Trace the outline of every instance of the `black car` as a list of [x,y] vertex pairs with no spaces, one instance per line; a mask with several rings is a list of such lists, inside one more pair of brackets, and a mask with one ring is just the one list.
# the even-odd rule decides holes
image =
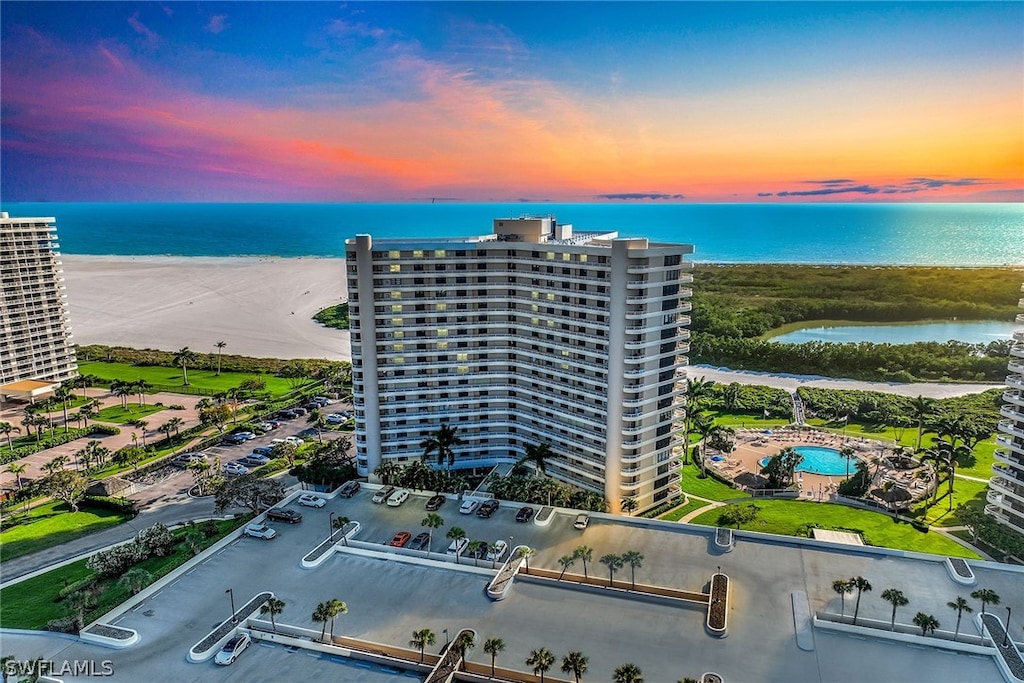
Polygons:
[[277,413],[280,418],[285,419],[293,419],[298,417],[298,413],[296,413],[291,410],[282,410]]
[[426,503],[425,508],[428,511],[435,511],[439,509],[447,500],[445,496],[441,495],[435,495],[430,497]]
[[498,500],[488,500],[481,504],[481,506],[476,510],[476,515],[480,517],[488,518],[498,509],[499,505]]
[[307,414],[307,409],[300,407],[295,407],[290,410],[297,416],[302,416]]
[[483,541],[481,541],[474,546],[471,542],[463,556],[470,559],[484,559],[488,552],[489,544]]
[[412,550],[423,550],[427,548],[429,542],[430,536],[429,532],[422,532],[413,538],[406,547]]
[[360,482],[357,480],[350,480],[343,485],[339,491],[339,495],[343,497],[350,498],[360,490]]
[[267,512],[267,519],[295,524],[302,521],[302,514],[295,510],[283,508],[273,508]]
[[532,518],[534,514],[533,508],[524,506],[520,508],[517,512],[515,519],[516,522],[523,523],[529,522]]

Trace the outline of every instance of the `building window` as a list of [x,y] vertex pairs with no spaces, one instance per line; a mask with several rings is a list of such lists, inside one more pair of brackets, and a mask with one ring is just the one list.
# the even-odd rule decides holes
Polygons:
[[435,258],[445,258],[446,254],[445,250],[435,250],[434,254]]
[[392,305],[391,306],[391,313],[401,313],[402,311],[402,305],[400,304],[394,304]]
[[423,250],[414,250],[413,253],[413,257],[416,258],[423,258],[424,254]]
[[397,317],[391,319],[391,325],[394,326],[398,327],[403,325],[403,320],[402,318],[398,318]]
[[388,257],[391,259],[397,259],[401,258],[401,252],[396,250],[392,250],[388,252]]
[[446,341],[439,341],[436,345],[438,350],[447,350],[448,346],[448,342]]
[[447,337],[448,335],[448,330],[444,328],[439,328],[436,333],[438,338],[439,337]]
[[402,343],[397,343],[392,345],[392,351],[397,352],[404,352],[404,344]]
[[398,264],[393,264],[389,265],[389,272],[393,273],[397,273],[401,272],[401,266]]
[[393,332],[393,337],[396,339],[400,339],[404,338],[404,331],[400,330],[397,330]]
[[394,291],[390,292],[390,298],[394,300],[398,300],[402,298],[402,293],[399,291]]

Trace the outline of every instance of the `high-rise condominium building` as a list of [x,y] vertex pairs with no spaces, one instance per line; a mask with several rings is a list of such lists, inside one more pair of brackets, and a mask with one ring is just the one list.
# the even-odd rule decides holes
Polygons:
[[77,365],[68,318],[68,307],[53,217],[10,218],[6,211],[0,214],[0,394],[28,398],[47,393],[52,385],[76,376]]
[[[1001,433],[996,437],[998,446],[994,453],[996,462],[993,466],[994,476],[990,480],[986,511],[998,521],[1019,533],[1024,533],[1024,328],[1015,331],[1010,352],[1011,359],[1008,365],[1009,374],[1006,380],[1008,388],[1003,395],[1005,403],[1001,410],[1002,418],[997,426]],[[1024,313],[1017,316],[1017,323],[1024,325]],[[1024,298],[1020,304],[1024,308]]]
[[465,443],[457,448],[456,468],[481,467],[518,461],[527,446],[547,444],[555,457],[546,464],[547,475],[605,495],[612,511],[619,511],[622,499],[634,498],[642,510],[664,499],[678,489],[678,473],[672,463],[683,443],[676,411],[683,403],[690,303],[689,245],[650,243],[644,238],[618,238],[616,233],[576,233],[550,216],[495,219],[492,234],[464,239],[375,241],[365,233],[347,241],[347,253],[358,469],[370,476],[385,459],[401,462],[422,458],[421,442],[444,424],[455,426]]

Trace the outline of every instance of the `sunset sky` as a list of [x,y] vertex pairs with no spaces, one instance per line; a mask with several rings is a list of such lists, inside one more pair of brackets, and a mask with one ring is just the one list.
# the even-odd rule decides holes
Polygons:
[[0,193],[6,201],[595,201],[1024,201],[1024,3],[491,3],[3,2],[0,51]]

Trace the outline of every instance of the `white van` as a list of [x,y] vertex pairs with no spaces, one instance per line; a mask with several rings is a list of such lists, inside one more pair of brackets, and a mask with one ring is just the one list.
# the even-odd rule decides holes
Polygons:
[[470,542],[468,538],[463,538],[461,539],[453,540],[448,547],[447,552],[448,555],[457,556],[461,556],[463,552],[469,544]]

